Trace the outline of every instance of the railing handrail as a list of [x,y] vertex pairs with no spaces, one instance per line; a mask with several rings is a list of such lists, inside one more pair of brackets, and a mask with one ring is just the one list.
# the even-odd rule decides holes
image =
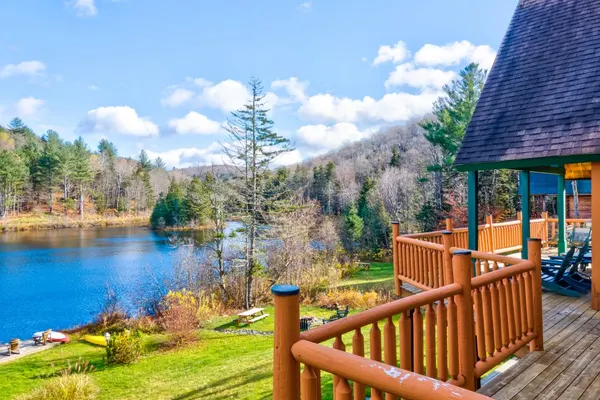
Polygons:
[[405,236],[398,236],[396,239],[397,241],[402,243],[414,245],[427,248],[432,250],[443,251],[444,247],[442,244],[438,244],[424,241]]
[[[520,225],[522,221],[518,220],[514,220],[516,221],[508,221],[496,223],[496,222],[492,225],[495,227],[501,226],[505,226]],[[529,221],[532,222],[534,222],[534,220]]]
[[442,235],[444,231],[443,230],[439,230],[437,231],[425,232],[409,234],[401,235],[404,237],[410,238],[427,237],[433,237],[440,236]]
[[466,400],[489,400],[489,397],[422,375],[366,358],[323,346],[306,340],[300,340],[293,345],[291,350],[295,359],[304,364],[349,380],[360,383],[393,395],[399,396],[404,399],[415,400],[423,399],[424,393],[434,393],[437,400],[454,400],[458,398]]
[[[510,264],[513,265],[525,261],[518,258],[508,256],[504,256],[481,251],[470,250],[473,258],[482,260],[498,262],[506,264]],[[452,252],[466,250],[461,248],[453,247],[449,249]]]
[[521,274],[525,272],[535,270],[535,265],[531,262],[526,260],[508,267],[496,270],[476,277],[472,278],[471,283],[473,289],[479,288],[489,284],[501,281],[504,279]]
[[318,343],[325,341],[385,319],[422,306],[454,296],[462,292],[462,285],[454,283],[435,289],[433,289],[419,293],[406,298],[402,298],[361,312],[326,324],[315,328],[305,332],[301,333],[300,338],[311,342]]
[[[567,218],[566,217],[565,222],[582,223],[590,222],[591,224],[592,220],[591,219],[573,218]],[[547,221],[550,222],[559,222],[559,219],[557,218],[547,218]]]

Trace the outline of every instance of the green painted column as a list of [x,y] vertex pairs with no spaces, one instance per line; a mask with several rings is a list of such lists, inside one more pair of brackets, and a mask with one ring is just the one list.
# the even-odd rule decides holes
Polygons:
[[478,250],[478,175],[478,171],[469,171],[468,174],[468,247],[472,250]]
[[522,258],[527,260],[528,256],[528,241],[530,237],[530,171],[520,171],[520,191],[521,199],[522,225],[521,223]]
[[559,175],[558,178],[557,204],[558,222],[558,250],[559,254],[564,253],[566,250],[567,245],[566,244],[566,197],[565,183],[565,179],[564,175]]

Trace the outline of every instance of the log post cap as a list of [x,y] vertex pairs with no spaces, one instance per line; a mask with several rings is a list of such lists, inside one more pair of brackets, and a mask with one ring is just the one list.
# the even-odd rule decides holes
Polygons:
[[390,223],[393,225],[398,225],[399,223],[399,221],[395,221],[395,220]]
[[298,295],[300,291],[298,287],[294,285],[280,284],[276,285],[274,285],[271,289],[272,294],[276,296],[291,296]]
[[454,251],[453,255],[457,256],[462,255],[466,255],[470,256],[472,254],[471,250],[457,250],[455,251]]
[[447,230],[442,231],[442,234],[445,235],[449,235],[453,233],[454,232]]
[[538,238],[530,238],[527,240],[532,241],[542,241],[542,239]]

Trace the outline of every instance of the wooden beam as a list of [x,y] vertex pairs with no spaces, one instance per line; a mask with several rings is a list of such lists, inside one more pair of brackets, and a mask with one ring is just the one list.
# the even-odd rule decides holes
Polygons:
[[521,251],[523,260],[528,258],[528,248],[527,243],[530,237],[530,171],[520,171],[520,186],[522,219],[521,220],[521,241],[522,247]]
[[[595,227],[600,230],[600,162],[593,162],[592,167],[591,181],[592,183],[592,208],[591,206],[592,214],[592,228]],[[594,310],[600,310],[600,242],[592,248],[592,303],[591,305]],[[594,261],[596,266],[594,267]]]
[[500,169],[533,169],[537,167],[545,167],[556,168],[568,164],[587,162],[600,162],[600,154],[588,154],[586,155],[558,156],[554,157],[536,158],[517,160],[512,160],[492,162],[468,164],[455,164],[456,168],[460,171],[474,171]]
[[565,223],[566,215],[566,200],[565,179],[564,175],[558,175],[557,202],[558,224],[558,241],[557,245],[559,254],[566,251],[566,221]]
[[468,247],[472,250],[478,250],[478,191],[479,187],[478,180],[479,171],[469,171],[468,174]]

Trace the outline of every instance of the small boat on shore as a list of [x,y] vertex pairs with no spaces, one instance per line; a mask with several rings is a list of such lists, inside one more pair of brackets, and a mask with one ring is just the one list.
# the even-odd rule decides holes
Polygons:
[[[68,336],[60,332],[51,331],[49,334],[47,341],[53,343],[68,343],[70,340]],[[45,332],[41,331],[39,332],[35,332],[32,337],[35,341],[36,338],[41,338],[44,333]]]
[[104,336],[84,335],[83,339],[89,343],[97,345],[106,347],[107,346],[107,342],[105,337]]

